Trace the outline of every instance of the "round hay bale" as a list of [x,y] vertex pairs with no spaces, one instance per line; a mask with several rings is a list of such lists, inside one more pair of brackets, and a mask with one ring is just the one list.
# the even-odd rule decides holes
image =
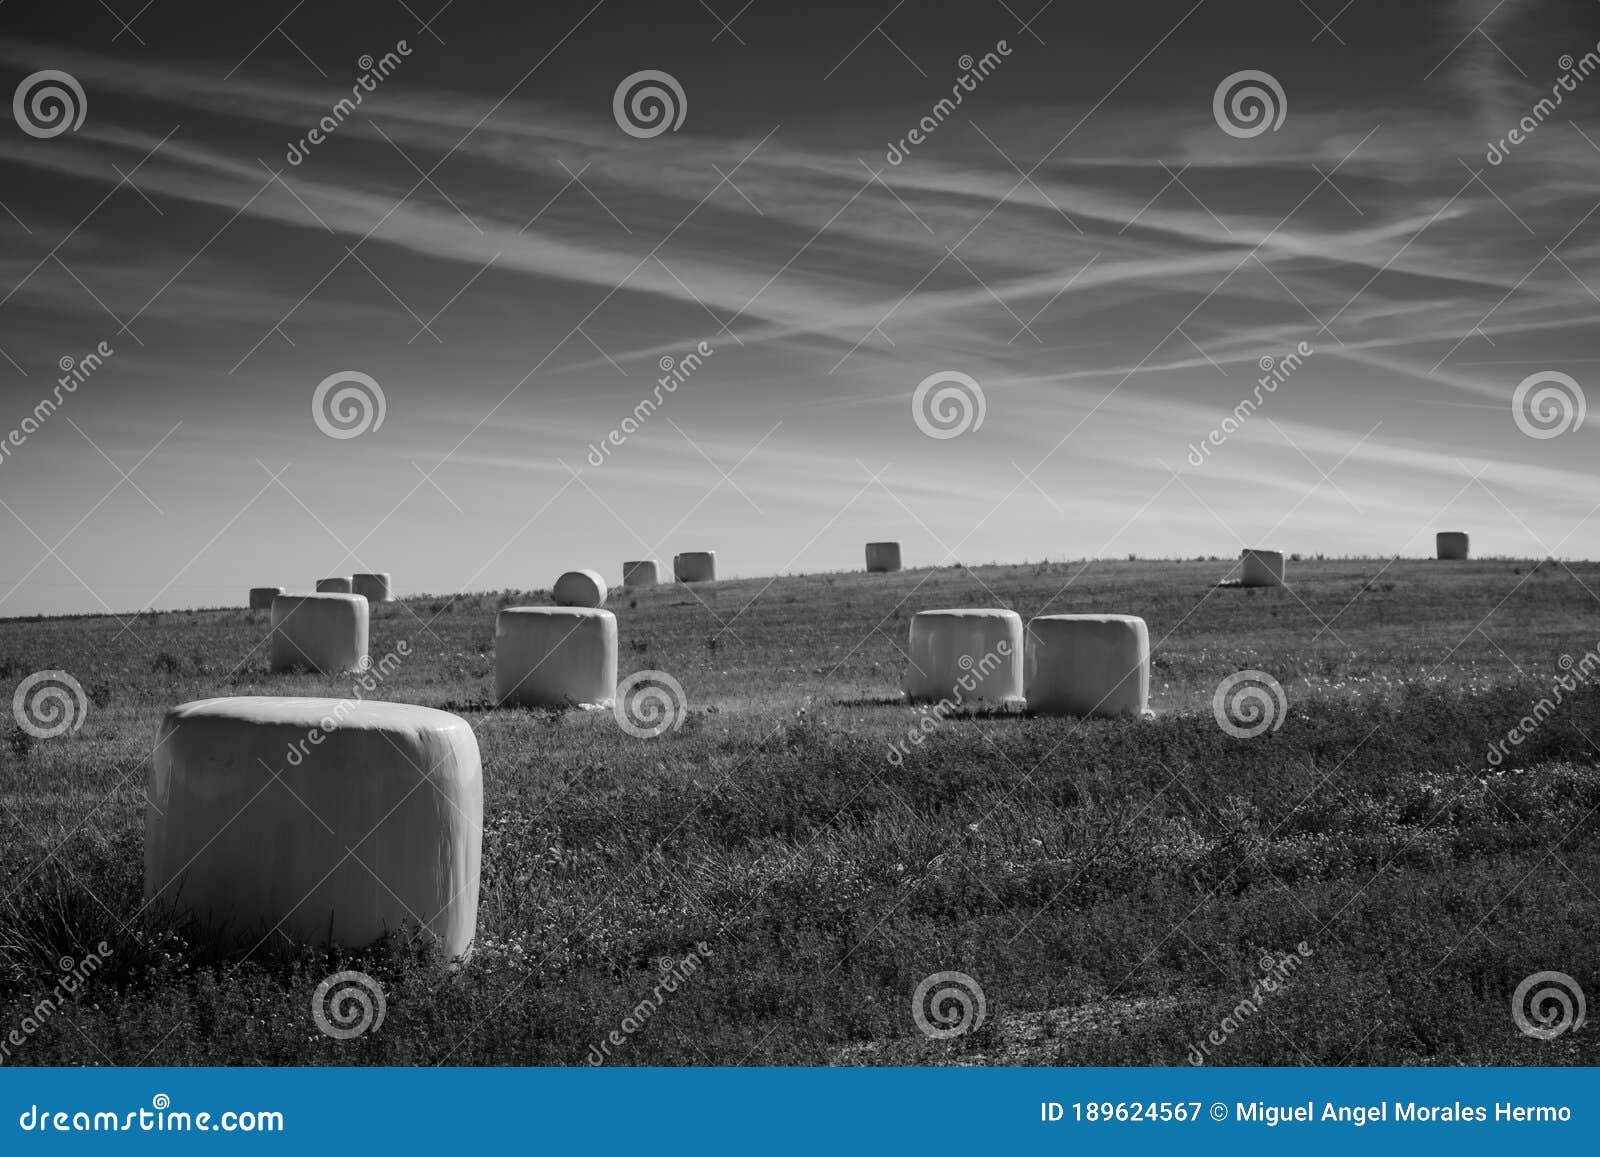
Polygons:
[[367,598],[369,604],[378,603],[386,603],[392,601],[391,586],[391,575],[387,572],[355,573],[351,578],[351,592]]
[[901,570],[901,548],[899,542],[870,542],[865,545],[866,569],[869,573],[895,572]]
[[320,593],[316,594],[283,594],[272,599],[270,665],[273,671],[304,669],[331,674],[363,670],[368,662],[368,636],[369,616],[367,599],[353,594]]
[[339,593],[348,594],[353,593],[352,580],[348,577],[340,577],[319,578],[314,587],[317,593]]
[[623,585],[625,589],[654,586],[659,583],[659,570],[657,562],[653,560],[638,560],[623,562]]
[[1148,628],[1143,618],[1113,614],[1060,614],[1034,617],[1028,625],[1025,669],[1028,710],[1044,714],[1080,716],[1142,716],[1148,713],[1150,654]]
[[610,707],[616,696],[617,630],[615,615],[602,609],[575,607],[514,607],[499,611],[495,633],[495,695],[499,705]]
[[682,552],[674,556],[674,578],[681,583],[714,581],[716,577],[716,551]]
[[401,927],[418,927],[454,958],[466,952],[475,934],[482,832],[482,779],[478,745],[471,727],[456,714],[395,702],[261,696],[208,699],[170,709],[161,725],[149,772],[144,897],[179,904],[228,943],[251,948],[267,941],[364,946]]
[[1242,567],[1240,585],[1246,587],[1276,587],[1284,585],[1284,557],[1281,552],[1268,550],[1246,548],[1241,553]]
[[564,573],[556,581],[552,589],[553,599],[558,606],[569,607],[598,608],[603,606],[607,598],[608,588],[602,576],[593,570],[577,570]]
[[1450,531],[1436,533],[1436,555],[1439,560],[1466,560],[1469,556],[1469,537],[1466,532]]
[[249,595],[249,609],[253,611],[258,610],[270,610],[274,598],[284,593],[284,587],[251,587]]
[[946,609],[917,612],[910,623],[909,665],[903,686],[909,702],[950,701],[953,707],[1017,707],[1023,703],[1023,623],[1014,611],[989,609]]

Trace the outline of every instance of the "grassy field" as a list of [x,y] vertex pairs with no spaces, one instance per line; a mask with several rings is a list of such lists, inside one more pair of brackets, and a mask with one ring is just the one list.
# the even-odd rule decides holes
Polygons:
[[[112,950],[100,972],[11,1051],[7,1064],[587,1064],[612,1032],[611,1064],[1185,1064],[1191,1047],[1232,1017],[1207,1064],[1600,1064],[1595,1027],[1542,1042],[1517,1031],[1509,1002],[1519,980],[1542,969],[1568,973],[1600,997],[1600,687],[1584,685],[1493,768],[1488,750],[1551,691],[1562,666],[1600,645],[1600,564],[1335,560],[1292,563],[1290,590],[1216,589],[1230,563],[1125,561],[742,580],[616,595],[622,670],[661,669],[682,682],[692,710],[681,729],[653,740],[627,736],[608,713],[491,710],[492,623],[499,606],[545,601],[537,591],[413,599],[374,610],[372,656],[408,640],[412,655],[374,695],[460,711],[475,726],[487,786],[479,950],[455,972],[401,942],[352,953],[265,951],[245,961],[216,959],[168,913],[141,910],[143,786],[158,722],[168,705],[222,694],[350,694],[352,680],[266,673],[266,614],[219,611],[0,622],[0,691],[45,667],[71,671],[93,701],[81,731],[40,741],[11,726],[0,757],[0,1035],[22,1023],[73,960],[104,939]],[[984,715],[949,718],[897,765],[886,756],[920,716],[898,700],[908,619],[916,609],[963,605],[1141,614],[1152,631],[1154,721],[1088,721]],[[309,1014],[314,987],[337,967],[378,976],[388,997],[382,1028],[343,1042],[319,1033]],[[1223,733],[1210,704],[1220,679],[1247,668],[1280,681],[1289,705],[1281,729],[1245,740]],[[912,992],[939,971],[968,973],[986,998],[984,1023],[954,1040],[929,1039],[912,1020]],[[1298,965],[1253,1015],[1235,1015],[1268,964],[1291,952]],[[664,957],[699,965],[654,1007]]]

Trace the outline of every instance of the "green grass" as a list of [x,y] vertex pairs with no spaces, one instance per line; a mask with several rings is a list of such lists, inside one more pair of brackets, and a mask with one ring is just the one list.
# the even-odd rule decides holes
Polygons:
[[[611,1053],[622,1064],[1176,1064],[1251,992],[1263,953],[1310,949],[1288,985],[1213,1052],[1214,1064],[1600,1064],[1594,1027],[1544,1043],[1516,1031],[1509,998],[1523,976],[1555,969],[1600,992],[1600,689],[1585,686],[1495,770],[1488,748],[1551,689],[1563,653],[1575,659],[1600,644],[1600,564],[1294,562],[1292,591],[1212,589],[1227,563],[1128,561],[746,580],[615,595],[623,672],[650,667],[674,674],[692,708],[681,730],[652,741],[625,736],[608,714],[488,710],[494,612],[530,594],[421,597],[374,612],[373,657],[408,639],[413,655],[375,696],[460,710],[478,731],[487,785],[479,950],[453,973],[403,942],[335,955],[312,949],[219,960],[168,912],[141,913],[143,781],[161,712],[177,702],[223,694],[349,694],[351,680],[266,673],[266,615],[229,610],[151,615],[0,622],[0,691],[42,667],[73,672],[94,700],[82,730],[61,738],[0,744],[0,1038],[58,979],[56,960],[110,942],[106,967],[8,1058],[26,1064],[579,1064],[658,984],[658,961],[708,945],[707,962]],[[1143,615],[1154,643],[1152,722],[953,717],[896,766],[885,756],[918,716],[897,702],[908,618],[918,608],[999,604],[1023,613],[1107,610]],[[323,1036],[310,1020],[311,990],[341,966],[380,977],[389,1002],[382,1030],[345,1042]],[[911,993],[926,975],[955,969],[972,975],[988,1002],[983,1027],[950,1041],[927,1040],[911,1020]],[[1219,679],[1248,667],[1282,682],[1290,706],[1281,730],[1245,741],[1223,734],[1209,705]]]

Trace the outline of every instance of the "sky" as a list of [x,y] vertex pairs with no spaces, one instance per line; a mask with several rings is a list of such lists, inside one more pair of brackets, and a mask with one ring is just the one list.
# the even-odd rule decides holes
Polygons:
[[[323,575],[389,570],[399,594],[541,587],[579,566],[619,580],[622,561],[714,548],[724,577],[861,568],[864,541],[901,540],[907,566],[1103,557],[1235,556],[1244,545],[1308,554],[1430,555],[1436,530],[1468,530],[1475,554],[1593,558],[1600,552],[1597,416],[1578,424],[1600,354],[1600,71],[1596,2],[1166,2],[1097,6],[1017,0],[786,5],[769,0],[273,3],[227,12],[178,0],[11,1],[0,8],[0,66],[12,91],[43,69],[68,74],[83,93],[81,123],[46,136],[24,131],[28,102],[0,127],[0,616],[236,605],[257,584],[306,590]],[[644,71],[666,74],[682,94],[665,124],[615,102],[620,86]],[[1249,70],[1277,85],[1266,122],[1215,98],[1228,78]],[[315,403],[329,378],[383,404],[332,416]],[[68,390],[58,379],[103,344],[111,353]],[[697,366],[664,390],[661,365],[704,349]],[[1262,390],[1263,358],[1293,370]]]

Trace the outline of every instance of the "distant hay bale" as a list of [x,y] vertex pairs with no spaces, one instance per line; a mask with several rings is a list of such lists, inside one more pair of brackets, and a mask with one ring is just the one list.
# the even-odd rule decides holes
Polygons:
[[658,564],[653,560],[638,560],[623,562],[623,588],[628,589],[654,586],[659,583],[659,573]]
[[356,573],[351,578],[351,592],[362,596],[368,599],[369,604],[390,602],[392,598],[391,589],[391,575],[387,572]]
[[716,577],[716,551],[680,552],[674,558],[674,576],[677,581],[684,583],[714,581]]
[[1027,707],[1037,713],[1078,716],[1143,716],[1148,712],[1150,657],[1148,628],[1143,618],[1113,614],[1066,614],[1037,616],[1028,625],[1025,666]]
[[552,589],[553,598],[557,606],[595,608],[603,606],[607,598],[608,588],[602,576],[593,570],[577,570],[564,573],[556,581]]
[[1436,555],[1439,560],[1466,560],[1469,556],[1469,535],[1465,532],[1449,531],[1436,533]]
[[281,594],[272,601],[270,666],[273,671],[288,671],[302,668],[329,674],[363,670],[368,662],[369,611],[366,599],[353,593]]
[[342,576],[319,579],[316,583],[315,590],[320,593],[339,593],[348,594],[353,593],[351,578]]
[[901,570],[901,548],[899,542],[870,542],[865,545],[866,569],[869,573],[895,572]]
[[270,587],[255,587],[250,589],[249,598],[249,610],[270,610],[273,598],[284,593],[284,588],[274,586]]
[[575,607],[511,607],[498,612],[495,633],[495,696],[500,706],[611,706],[616,696],[617,630],[615,615],[602,609]]
[[184,704],[167,712],[151,759],[146,816],[144,893],[148,901],[174,902],[230,944],[251,948],[283,942],[364,946],[403,927],[419,928],[453,958],[465,953],[475,935],[482,832],[482,782],[479,750],[472,728],[458,716],[426,707],[380,701],[259,696],[212,699]]
[[1246,587],[1276,587],[1284,585],[1284,557],[1282,552],[1247,548],[1241,552],[1242,567],[1240,585]]
[[917,612],[910,623],[909,662],[903,686],[909,702],[950,702],[953,707],[1016,707],[1023,703],[1023,626],[1019,615],[1014,611],[989,609],[945,609]]

